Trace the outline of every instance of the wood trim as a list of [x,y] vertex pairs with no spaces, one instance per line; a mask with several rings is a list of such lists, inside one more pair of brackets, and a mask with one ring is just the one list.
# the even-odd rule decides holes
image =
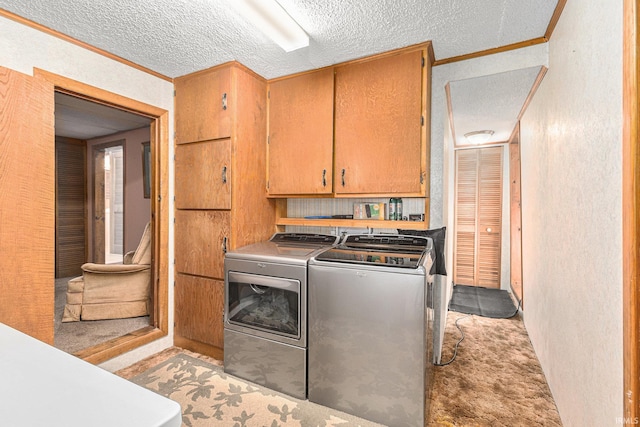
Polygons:
[[563,10],[566,4],[567,0],[559,0],[553,13],[548,26],[545,32],[544,36],[507,45],[488,49],[472,53],[433,61],[433,66],[437,66],[466,60],[494,54],[522,48],[545,43],[549,41],[556,26],[559,20]]
[[192,340],[178,336],[174,336],[174,346],[181,348],[201,354],[212,357],[218,360],[224,360],[224,354],[223,349],[216,347],[197,341]]
[[154,76],[169,82],[173,82],[172,78],[159,73],[135,63],[96,47],[64,34],[45,26],[0,8],[0,16],[4,17],[52,36],[103,56]]
[[436,61],[433,46],[432,42],[431,44],[430,42],[427,48],[427,53],[430,60],[430,64],[433,64],[431,65],[432,67],[435,61]]
[[93,364],[98,364],[130,351],[140,346],[154,341],[166,335],[163,331],[152,326],[148,326],[129,333],[123,336],[115,338],[105,342],[74,353],[75,356]]
[[438,60],[433,63],[433,66],[437,66],[461,61],[495,54],[518,49],[548,42],[548,41],[544,36],[511,44],[494,48],[492,48],[476,52]]
[[447,103],[447,108],[449,120],[450,130],[453,138],[454,146],[458,146],[455,132],[454,119],[453,113],[452,102],[450,90],[450,81],[445,86],[445,92]]
[[[421,186],[421,193],[428,199],[430,195],[431,185],[431,179],[430,175],[431,169],[431,114],[432,92],[432,73],[433,53],[432,44],[429,44],[427,51],[423,51],[422,58],[424,62],[422,80],[422,103],[421,108],[423,120],[421,131],[421,157],[422,161],[421,166],[422,181]],[[425,211],[425,222],[429,225],[429,212],[427,208]]]
[[[367,227],[374,228],[396,228],[416,230],[427,230],[429,225],[428,218],[428,210],[425,214],[426,221],[402,221],[380,220],[339,219],[319,219],[297,218],[288,218],[282,217],[276,220],[276,226],[283,226],[288,225],[295,226],[335,227],[363,228]],[[428,207],[428,202],[425,206]]]
[[639,156],[640,142],[640,103],[639,84],[640,77],[639,50],[640,46],[638,29],[639,15],[637,0],[624,0],[623,19],[623,235],[623,379],[624,387],[623,392],[624,420],[637,420],[640,415],[640,363],[639,358],[640,322],[640,296],[637,288],[640,281],[640,253],[638,249],[640,242],[640,160]]
[[164,252],[169,246],[169,182],[168,178],[169,162],[169,114],[166,110],[49,72],[36,68],[33,75],[54,84],[54,90],[151,118],[152,170],[151,207],[153,254],[153,283],[154,301],[151,318],[153,325],[147,327],[105,343],[106,348],[101,345],[92,347],[79,353],[80,357],[93,363],[99,363],[125,353],[169,334],[168,320],[169,260]]
[[551,38],[552,34],[559,20],[563,10],[566,4],[567,0],[559,0],[557,4],[546,31],[544,37],[548,42]]
[[513,131],[508,143],[509,153],[510,205],[510,264],[510,286],[512,291],[512,295],[520,304],[520,309],[524,311],[522,271],[522,224],[521,201],[521,161],[520,138],[520,122],[518,121]]
[[[548,67],[542,66],[537,76],[519,113],[517,119],[517,123],[519,123],[535,94],[548,70]],[[519,125],[517,125],[512,132],[510,140],[514,138],[514,133],[518,129]]]
[[167,250],[169,246],[169,234],[171,227],[169,219],[169,167],[170,163],[169,150],[169,113],[165,111],[151,124],[151,166],[152,179],[151,192],[152,218],[153,218],[155,231],[153,252],[155,269],[153,273],[154,283],[155,301],[152,318],[154,325],[167,335],[169,330],[169,302],[168,298],[169,288],[169,262]]
[[41,69],[34,67],[34,76],[40,76],[46,80],[54,84],[56,91],[79,97],[96,103],[131,112],[151,118],[161,117],[166,111],[166,110],[145,103],[87,84]]

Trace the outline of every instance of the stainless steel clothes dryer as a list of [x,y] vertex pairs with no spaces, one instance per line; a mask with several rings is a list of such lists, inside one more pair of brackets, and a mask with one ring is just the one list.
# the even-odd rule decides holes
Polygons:
[[304,400],[307,394],[307,265],[309,258],[321,251],[338,243],[338,237],[330,235],[298,233],[277,233],[268,241],[246,246],[225,254],[224,364],[224,370],[229,373]]

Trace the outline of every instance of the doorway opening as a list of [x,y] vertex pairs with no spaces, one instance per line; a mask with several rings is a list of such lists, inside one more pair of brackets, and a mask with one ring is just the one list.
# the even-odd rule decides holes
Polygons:
[[[150,127],[146,132],[146,144],[149,148],[146,152],[148,156],[148,192],[145,196],[148,204],[147,212],[148,232],[150,242],[148,254],[151,258],[151,285],[149,305],[150,312],[148,325],[123,336],[109,340],[73,353],[78,357],[92,363],[101,363],[168,335],[168,265],[165,252],[161,254],[161,248],[168,248],[169,221],[169,206],[164,200],[168,200],[168,186],[163,184],[167,179],[161,179],[168,171],[168,111],[145,103],[128,98],[52,73],[39,69],[34,69],[34,76],[52,83],[55,93],[70,96],[97,105],[110,107],[114,110],[123,111],[146,119],[146,125]],[[136,163],[141,163],[142,147],[130,150],[124,149],[125,159],[128,154],[136,155],[137,159]],[[125,205],[130,207],[127,199],[126,182],[132,179],[125,170]],[[127,223],[125,219],[124,231],[125,251],[127,238],[134,234],[127,231]],[[93,239],[87,224],[86,239]],[[86,166],[84,173],[91,173],[92,167]],[[91,211],[89,203],[85,203],[84,208]],[[92,192],[91,186],[87,186],[87,193]],[[133,238],[140,242],[141,235]],[[80,114],[86,114],[85,109],[81,109]],[[86,156],[87,161],[91,162],[91,156]],[[92,216],[87,213],[86,218]]]
[[[133,309],[128,296],[122,296],[124,290],[133,287],[151,296],[151,274],[137,280],[134,273],[112,274],[106,265],[124,264],[124,255],[128,252],[134,253],[151,217],[150,201],[143,187],[143,157],[142,144],[150,140],[150,119],[63,93],[55,92],[55,118],[56,150],[56,211],[56,260],[65,260],[71,269],[56,269],[54,343],[59,349],[76,354],[150,326],[152,321],[147,301],[140,302],[144,309]],[[89,289],[94,293],[106,286],[115,287],[104,302],[93,300],[89,303],[83,291]],[[71,237],[76,240],[74,245],[64,244]],[[70,170],[84,171],[89,173],[70,174]],[[83,248],[73,256],[73,250]],[[72,157],[72,148],[78,152]],[[118,281],[122,285],[114,285],[113,281]]]
[[105,207],[105,262],[109,264],[116,263],[122,263],[123,259],[124,205],[124,188],[123,181],[124,177],[123,148],[121,144],[120,146],[109,148],[105,150],[105,159],[104,163],[105,195],[104,201]]
[[125,220],[124,209],[124,171],[125,167],[124,152],[125,139],[111,143],[101,144],[93,147],[93,166],[94,170],[93,195],[93,210],[94,214],[93,229],[93,258],[95,263],[114,264],[123,263],[124,247],[124,224]]

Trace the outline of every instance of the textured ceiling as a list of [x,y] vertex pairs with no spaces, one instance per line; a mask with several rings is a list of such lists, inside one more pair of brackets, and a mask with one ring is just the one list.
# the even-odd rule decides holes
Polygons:
[[[545,34],[558,0],[383,0],[373,1],[351,0],[277,0],[310,36],[309,47],[287,53],[251,25],[228,4],[233,0],[32,0],[26,1],[0,0],[1,8],[169,77],[176,77],[235,60],[268,79],[334,64],[431,40],[437,61],[541,37]],[[511,133],[518,114],[535,78],[536,70],[523,70],[451,83],[452,105],[456,135],[460,138],[469,130],[495,129],[494,141],[503,140]],[[78,103],[63,97],[56,97],[56,134],[83,139],[140,127],[139,118],[119,111],[97,110],[87,103]]]
[[512,131],[517,123],[518,116],[541,70],[541,67],[532,67],[470,79],[454,81],[450,82],[450,100],[457,145],[469,145],[464,136],[465,133],[483,130],[491,130],[495,132],[488,142],[501,142],[508,141]]
[[21,16],[169,77],[176,77],[226,62],[236,60],[268,79],[333,64],[430,40],[433,44],[436,59],[443,59],[507,45],[544,36],[558,0],[383,0],[373,1],[351,0],[278,0],[310,36],[310,46],[287,53],[252,26],[229,5],[227,0],[112,0],[106,1],[84,0],[0,0],[0,7]]

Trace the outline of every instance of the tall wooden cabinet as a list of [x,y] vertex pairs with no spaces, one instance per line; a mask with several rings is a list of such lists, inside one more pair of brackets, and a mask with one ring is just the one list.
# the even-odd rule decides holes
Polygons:
[[176,134],[175,139],[175,317],[174,342],[178,346],[222,358],[223,340],[224,254],[228,250],[266,239],[274,232],[275,210],[274,203],[265,197],[266,151],[266,81],[238,63],[230,63],[175,79]]

